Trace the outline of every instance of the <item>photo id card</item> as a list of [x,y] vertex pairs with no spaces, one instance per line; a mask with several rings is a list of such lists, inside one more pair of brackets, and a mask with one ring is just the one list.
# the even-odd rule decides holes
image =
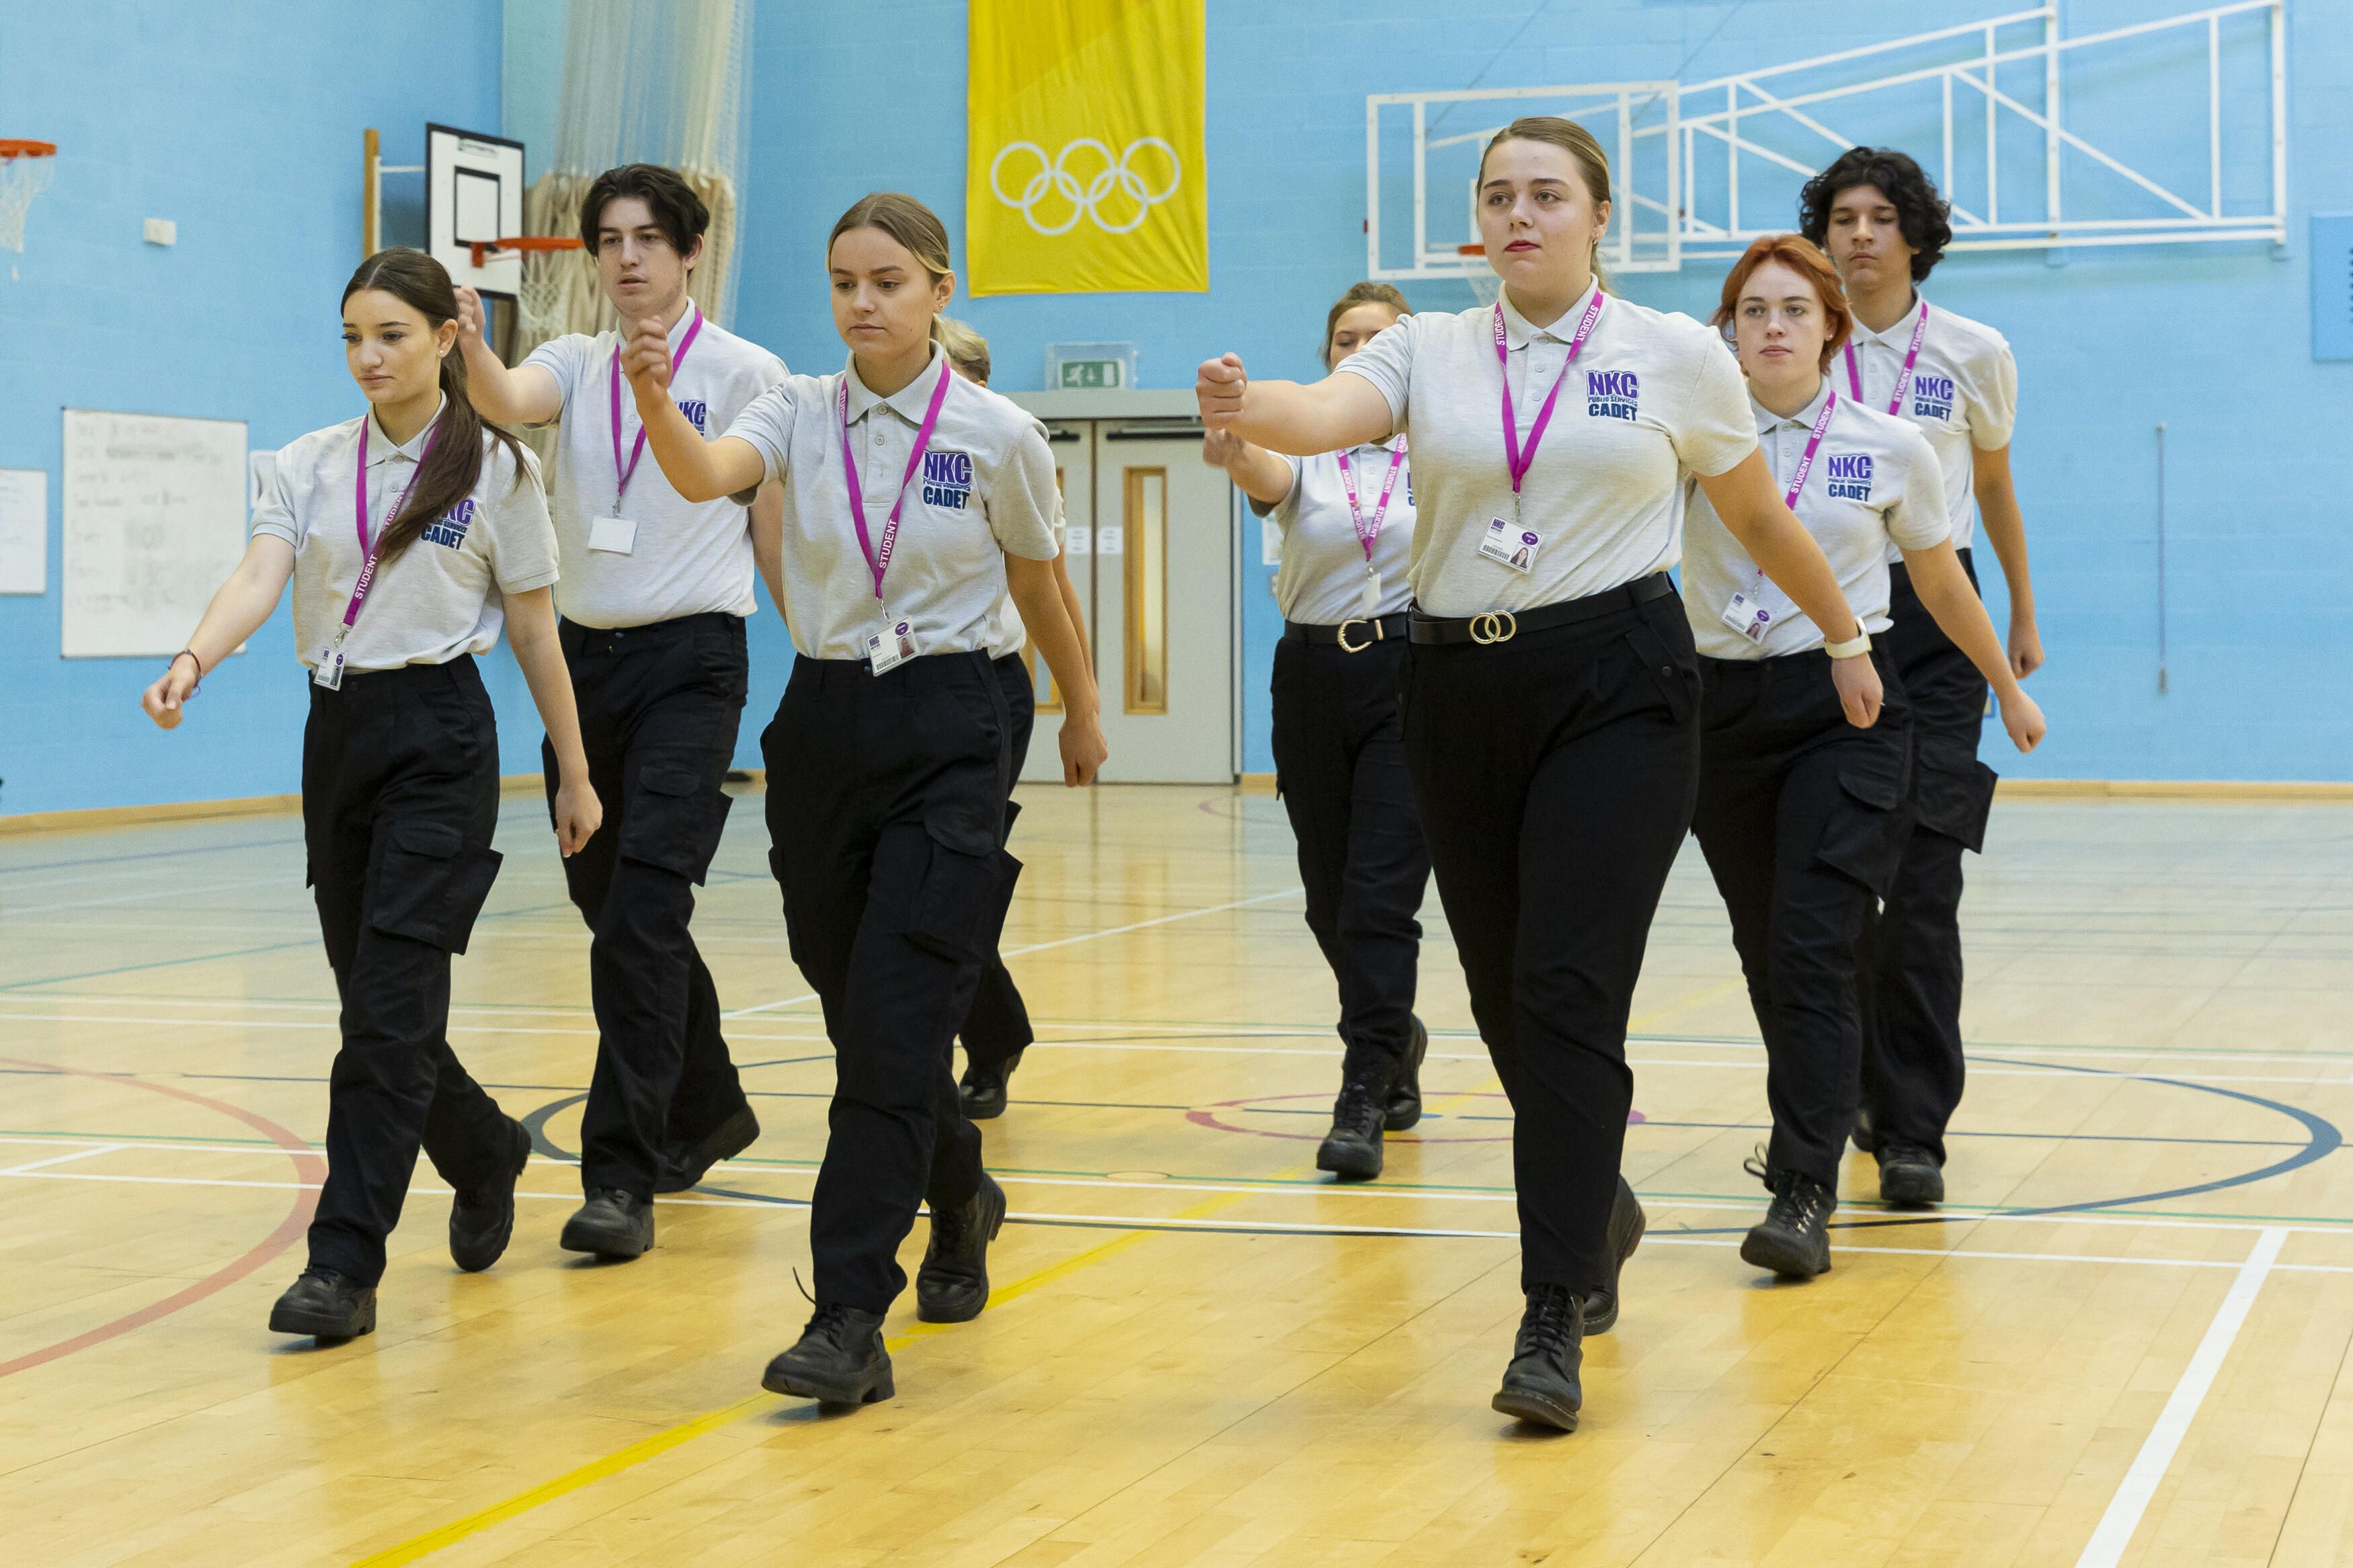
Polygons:
[[604,516],[593,520],[588,547],[592,552],[633,553],[637,521],[620,517]]
[[1531,572],[1542,542],[1540,535],[1535,531],[1513,524],[1499,517],[1492,520],[1488,533],[1480,544],[1478,554],[1524,574]]
[[901,619],[891,621],[866,637],[867,656],[872,674],[879,676],[916,656],[910,622]]

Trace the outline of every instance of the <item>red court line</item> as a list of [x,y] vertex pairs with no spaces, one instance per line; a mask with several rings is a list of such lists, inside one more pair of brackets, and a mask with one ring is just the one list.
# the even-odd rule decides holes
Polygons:
[[317,1201],[316,1184],[324,1179],[325,1163],[306,1142],[280,1125],[245,1109],[190,1091],[120,1074],[94,1072],[50,1063],[0,1058],[0,1065],[128,1085],[216,1110],[248,1125],[290,1153],[305,1189],[297,1194],[291,1209],[267,1238],[219,1270],[153,1304],[63,1341],[0,1363],[0,1378],[51,1362],[133,1331],[206,1299],[250,1274],[288,1248],[308,1227]]

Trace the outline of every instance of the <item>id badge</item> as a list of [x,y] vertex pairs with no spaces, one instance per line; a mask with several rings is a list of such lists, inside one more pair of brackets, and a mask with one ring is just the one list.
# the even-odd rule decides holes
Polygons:
[[1360,616],[1366,619],[1375,618],[1381,595],[1382,580],[1379,572],[1368,565],[1364,578]]
[[1492,520],[1489,531],[1479,548],[1478,554],[1524,574],[1531,572],[1542,542],[1540,535],[1535,531],[1518,527],[1499,517]]
[[345,658],[339,647],[331,647],[322,653],[312,677],[315,685],[332,691],[340,690],[344,670]]
[[865,644],[871,673],[879,677],[906,660],[915,657],[916,651],[913,639],[911,623],[903,619],[892,622],[868,636]]
[[1762,645],[1776,618],[1771,608],[1742,593],[1735,593],[1722,613],[1722,620],[1729,626],[1752,643]]
[[606,516],[593,520],[588,549],[593,552],[610,552],[627,555],[633,553],[634,539],[638,525],[635,521],[618,517]]

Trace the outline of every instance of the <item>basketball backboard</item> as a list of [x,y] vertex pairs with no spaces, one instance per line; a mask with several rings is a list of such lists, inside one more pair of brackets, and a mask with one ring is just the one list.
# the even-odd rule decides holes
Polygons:
[[513,298],[521,284],[521,258],[512,252],[484,252],[478,266],[473,245],[522,234],[525,180],[524,146],[521,142],[437,124],[427,125],[426,210],[427,251],[446,268],[454,282],[491,297]]

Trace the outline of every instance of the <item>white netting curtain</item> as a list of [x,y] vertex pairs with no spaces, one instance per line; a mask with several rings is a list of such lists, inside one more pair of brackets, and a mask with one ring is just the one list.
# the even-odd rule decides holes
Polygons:
[[[752,0],[570,0],[566,9],[564,75],[554,157],[526,195],[525,227],[532,234],[577,235],[579,202],[595,176],[612,166],[637,161],[676,168],[708,205],[712,219],[691,292],[707,314],[725,324],[735,275],[744,103],[748,85]],[[602,297],[589,259],[574,255],[560,310],[546,335],[599,331],[615,324],[614,313]],[[515,344],[518,358],[544,339],[526,331]]]

